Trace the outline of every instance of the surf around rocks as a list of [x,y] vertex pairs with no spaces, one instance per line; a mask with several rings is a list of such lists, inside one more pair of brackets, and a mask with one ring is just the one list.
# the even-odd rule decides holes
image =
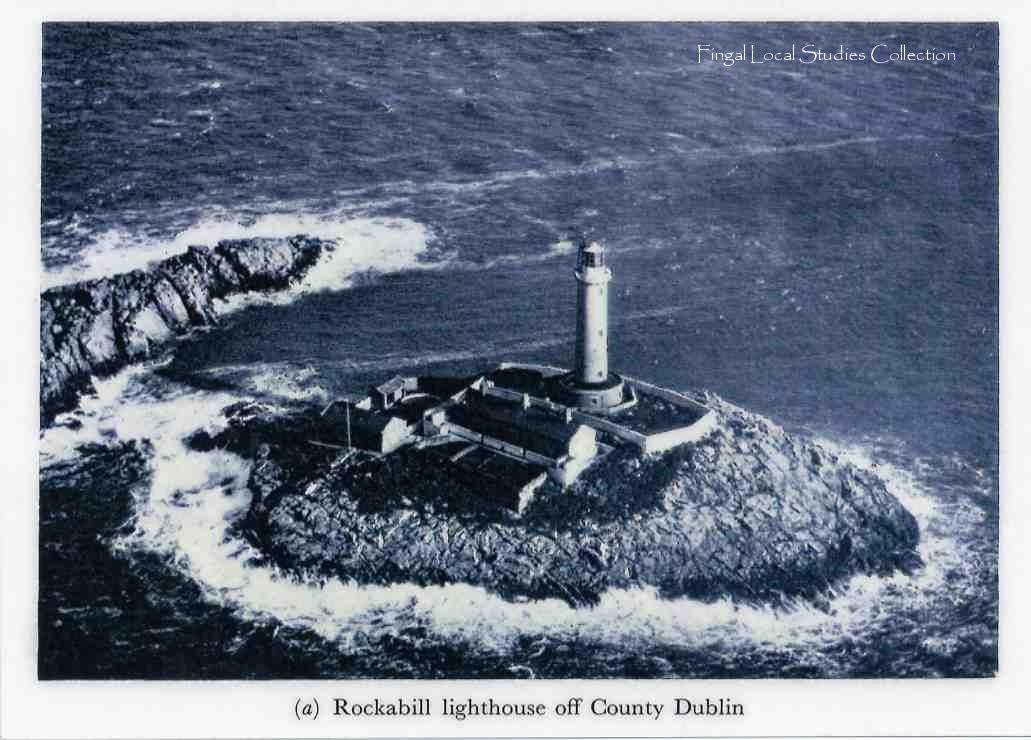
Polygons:
[[92,376],[107,376],[132,363],[149,358],[173,344],[175,338],[197,328],[209,326],[217,321],[216,301],[236,294],[283,289],[305,274],[333,244],[322,240],[299,236],[283,239],[251,239],[222,241],[215,247],[193,246],[183,253],[156,263],[146,269],[48,289],[42,293],[40,301],[40,426],[46,426],[56,414],[74,407],[80,395],[89,388]]

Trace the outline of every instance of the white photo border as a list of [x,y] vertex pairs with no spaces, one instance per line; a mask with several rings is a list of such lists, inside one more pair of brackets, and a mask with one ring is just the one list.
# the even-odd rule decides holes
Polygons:
[[[635,3],[529,0],[484,4],[466,0],[232,3],[221,0],[163,0],[146,4],[120,0],[87,3],[43,2],[39,8],[7,10],[2,53],[7,105],[3,130],[5,231],[2,309],[5,354],[0,364],[4,415],[0,459],[3,560],[0,629],[2,633],[0,731],[7,738],[232,737],[451,737],[808,736],[1021,735],[1031,730],[1031,639],[1023,639],[1030,618],[1031,460],[1027,419],[1031,418],[1031,261],[1027,225],[1031,192],[1021,167],[1031,165],[1028,140],[1029,12],[1017,2],[943,0],[931,6],[906,0],[875,4],[826,0],[749,4],[732,1],[702,5],[649,1]],[[41,21],[46,20],[545,20],[1000,21],[1000,389],[1000,582],[1000,668],[997,678],[969,680],[693,680],[522,681],[242,681],[210,682],[118,681],[36,681],[36,635],[38,511],[38,379]],[[604,696],[621,701],[669,700],[675,696],[730,697],[746,706],[746,717],[653,721],[548,718],[527,722],[431,717],[415,721],[297,720],[295,700],[336,696],[360,698],[415,696],[554,702],[570,696]]]

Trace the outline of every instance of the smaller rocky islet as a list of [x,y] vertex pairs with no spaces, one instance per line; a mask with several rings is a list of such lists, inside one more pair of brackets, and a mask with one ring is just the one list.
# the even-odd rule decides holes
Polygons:
[[50,288],[40,295],[40,424],[45,428],[57,414],[75,407],[81,394],[89,391],[92,378],[110,375],[134,362],[151,358],[168,349],[176,338],[194,329],[217,324],[216,301],[236,294],[284,289],[304,275],[334,243],[302,235],[284,239],[261,238],[220,241],[215,247],[191,246],[187,251],[141,269],[109,277]]

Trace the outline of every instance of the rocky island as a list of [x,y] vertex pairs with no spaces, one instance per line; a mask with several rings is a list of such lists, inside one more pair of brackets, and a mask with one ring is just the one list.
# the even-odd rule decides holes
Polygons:
[[[473,584],[512,599],[558,598],[577,606],[591,605],[609,588],[653,587],[666,597],[734,598],[775,604],[797,596],[819,600],[831,585],[854,573],[886,574],[919,566],[917,523],[875,474],[845,462],[816,444],[793,437],[768,420],[732,405],[711,393],[677,392],[608,371],[608,270],[600,244],[581,243],[576,270],[578,294],[576,363],[572,369],[505,363],[468,377],[393,377],[359,398],[341,399],[321,408],[298,405],[286,408],[245,401],[227,408],[218,432],[196,432],[186,442],[195,450],[225,449],[251,461],[249,513],[235,525],[271,563],[300,580],[340,578],[363,583]],[[143,271],[46,290],[41,299],[41,420],[45,424],[74,403],[93,378],[168,349],[176,336],[217,321],[216,301],[238,292],[283,289],[304,275],[333,244],[299,236],[288,240],[247,240],[195,248]]]
[[227,410],[228,429],[213,437],[201,433],[190,442],[196,449],[226,448],[254,461],[248,485],[254,499],[242,525],[248,538],[278,566],[303,578],[338,577],[363,583],[477,584],[509,598],[559,598],[576,605],[592,604],[606,589],[653,585],[664,595],[713,599],[725,596],[775,603],[797,596],[819,599],[830,585],[855,572],[884,574],[919,566],[917,522],[874,474],[843,462],[819,446],[792,437],[767,420],[707,394],[719,424],[703,441],[643,457],[630,447],[617,448],[566,489],[547,485],[520,515],[492,503],[481,482],[455,475],[441,460],[452,450],[408,447],[392,455],[342,451],[302,442],[319,433],[311,412],[282,413],[246,403]]

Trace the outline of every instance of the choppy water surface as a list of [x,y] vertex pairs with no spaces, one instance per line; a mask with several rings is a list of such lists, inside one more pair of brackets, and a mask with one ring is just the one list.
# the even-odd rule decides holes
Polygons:
[[[991,675],[997,666],[998,416],[997,106],[994,28],[981,26],[745,25],[595,26],[48,26],[43,38],[43,259],[46,285],[119,272],[221,237],[307,233],[338,239],[342,247],[290,292],[225,304],[223,325],[187,340],[172,357],[98,382],[96,395],[42,436],[40,675],[51,677],[487,676],[879,676]],[[568,364],[573,342],[569,236],[583,228],[607,242],[614,268],[612,358],[615,367],[672,387],[706,387],[877,470],[920,521],[925,568],[911,576],[853,578],[824,605],[801,604],[785,612],[726,602],[663,601],[650,591],[612,592],[595,609],[575,610],[560,602],[512,604],[469,586],[381,588],[295,583],[256,562],[230,525],[247,508],[247,461],[229,454],[188,452],[181,440],[196,429],[218,427],[221,408],[242,398],[323,400],[399,369],[460,371],[508,357]],[[811,42],[860,48],[880,42],[957,49],[961,60],[947,65],[698,65],[692,54],[695,43],[731,46],[752,41],[770,46]]]

